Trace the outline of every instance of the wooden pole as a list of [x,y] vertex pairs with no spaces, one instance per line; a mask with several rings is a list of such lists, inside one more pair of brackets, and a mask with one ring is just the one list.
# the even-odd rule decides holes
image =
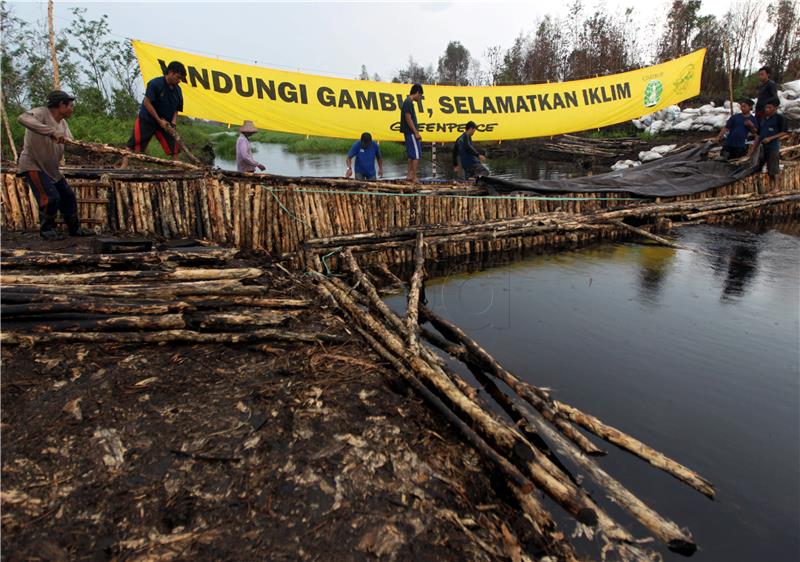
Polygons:
[[406,328],[409,346],[412,353],[419,354],[418,324],[420,292],[424,274],[424,245],[422,232],[417,234],[415,252],[415,270],[411,280],[407,303]]
[[0,95],[0,109],[2,112],[2,118],[4,125],[5,132],[7,136],[9,146],[13,156],[13,160],[16,162],[18,159],[18,155],[10,125],[9,119],[6,111],[5,100],[5,95],[4,91],[1,97]]
[[733,75],[732,62],[731,58],[729,41],[727,32],[723,34],[723,38],[727,70],[730,107],[730,116],[734,115]]
[[59,68],[55,44],[55,33],[53,16],[54,8],[54,4],[53,0],[48,0],[48,18],[49,40],[50,52],[53,69],[53,90],[61,90],[61,85],[59,73]]
[[189,170],[203,170],[201,166],[177,160],[171,160],[159,158],[104,144],[94,143],[72,139],[65,139],[65,144],[78,147],[95,152],[111,154],[117,154],[145,162],[158,164],[166,166],[177,167]]

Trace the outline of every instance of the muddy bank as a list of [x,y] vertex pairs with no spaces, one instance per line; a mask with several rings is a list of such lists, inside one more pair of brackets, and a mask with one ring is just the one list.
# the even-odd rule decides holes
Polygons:
[[[547,554],[540,537],[507,501],[505,491],[491,480],[492,469],[437,415],[430,409],[323,304],[316,301],[283,325],[288,330],[323,331],[341,336],[342,344],[266,342],[254,344],[180,344],[139,345],[54,343],[31,346],[2,346],[3,550],[7,560],[200,559],[301,559],[490,560]],[[288,274],[252,256],[234,264],[264,267],[266,274],[258,280],[277,295],[316,299],[304,278]],[[44,244],[33,235],[5,234],[4,248],[44,248]],[[67,240],[47,246],[62,252],[87,252],[88,245]]]

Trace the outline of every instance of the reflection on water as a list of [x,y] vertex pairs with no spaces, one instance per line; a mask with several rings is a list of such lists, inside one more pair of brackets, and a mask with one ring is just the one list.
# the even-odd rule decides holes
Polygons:
[[[694,252],[633,243],[598,246],[550,255],[529,255],[510,264],[472,273],[458,273],[452,266],[450,275],[429,281],[426,294],[435,310],[459,324],[510,370],[536,384],[554,389],[555,396],[628,432],[701,473],[716,485],[719,497],[713,502],[639,460],[612,447],[600,463],[647,503],[692,532],[701,548],[692,559],[713,562],[800,560],[800,546],[800,276],[800,230],[796,223],[778,228],[740,229],[705,226],[681,228],[680,243],[698,250]],[[614,505],[604,506],[640,535],[642,529]],[[598,557],[591,544],[578,545],[589,560]],[[661,548],[666,560],[678,560],[682,557]],[[595,498],[604,498],[601,491],[588,485]],[[560,519],[567,532],[574,526],[568,519]],[[402,309],[401,297],[390,302]]]
[[[346,169],[345,162],[346,154],[295,154],[288,151],[286,145],[253,142],[254,158],[267,166],[267,173],[279,175],[294,176],[343,177]],[[540,161],[535,159],[521,160],[510,160],[494,159],[486,163],[495,175],[533,179],[552,179],[563,177],[583,176],[586,172],[579,165],[569,162]],[[402,178],[406,176],[407,164],[405,160],[396,160],[387,158],[383,161],[385,178]],[[452,179],[454,175],[452,167],[450,153],[438,149],[437,177]],[[430,148],[425,148],[418,172],[420,177],[432,177],[432,166]],[[214,165],[225,170],[236,170],[236,162],[217,157]]]

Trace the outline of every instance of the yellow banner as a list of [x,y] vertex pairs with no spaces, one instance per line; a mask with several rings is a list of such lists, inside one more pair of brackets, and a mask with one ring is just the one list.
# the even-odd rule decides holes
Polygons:
[[[409,92],[410,85],[343,79],[277,70],[205,57],[133,40],[144,81],[163,75],[166,67],[173,59],[182,62],[187,68],[187,82],[182,85],[185,115],[235,125],[249,119],[262,129],[318,136],[357,139],[366,130],[377,140],[403,140],[399,130],[400,106]],[[423,142],[453,142],[471,119],[479,125],[475,141],[502,140],[547,136],[598,128],[630,120],[699,95],[705,49],[662,64],[624,73],[568,82],[515,86],[467,87],[424,85],[424,98],[415,106]]]

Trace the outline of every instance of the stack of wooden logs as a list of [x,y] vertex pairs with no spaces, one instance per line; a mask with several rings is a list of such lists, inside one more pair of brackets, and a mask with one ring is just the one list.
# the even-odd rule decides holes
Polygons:
[[410,253],[418,234],[424,234],[428,247],[447,245],[477,245],[483,243],[497,243],[507,239],[522,239],[533,245],[536,241],[553,247],[586,239],[608,239],[631,233],[651,238],[662,244],[675,246],[664,238],[652,235],[651,230],[664,230],[689,224],[718,221],[734,215],[754,215],[764,208],[787,205],[786,213],[791,214],[800,200],[800,190],[762,195],[741,195],[711,199],[697,199],[661,203],[639,204],[615,210],[601,210],[580,214],[561,212],[538,213],[518,218],[456,224],[424,225],[390,230],[305,240],[304,247],[306,253],[331,253],[346,247],[357,253],[369,253],[405,250],[401,255]]
[[543,142],[540,147],[544,151],[575,156],[591,157],[601,160],[609,160],[618,159],[622,154],[632,152],[642,143],[638,137],[632,137],[609,139],[597,139],[566,134]]
[[[235,249],[197,247],[189,249],[111,254],[64,254],[23,250],[3,250],[0,262],[3,269],[1,294],[3,326],[2,343],[9,344],[80,341],[85,342],[148,343],[176,341],[203,343],[231,343],[267,340],[326,341],[337,338],[323,334],[290,331],[281,327],[310,303],[305,299],[275,298],[261,280],[264,270],[251,267],[232,267],[228,263],[236,253]],[[87,271],[76,274],[76,267]]]
[[[580,431],[578,427],[641,458],[709,497],[715,495],[714,486],[693,471],[625,433],[578,409],[553,399],[547,390],[525,382],[503,367],[478,344],[455,325],[431,311],[424,303],[424,241],[421,233],[414,238],[415,268],[409,284],[407,314],[402,319],[382,301],[370,275],[364,271],[349,248],[341,253],[352,283],[321,273],[319,257],[308,256],[320,296],[335,305],[378,354],[384,358],[427,402],[454,425],[471,445],[496,467],[534,530],[547,539],[553,554],[561,559],[576,560],[575,552],[533,490],[543,492],[578,522],[578,530],[587,536],[600,538],[604,558],[611,549],[623,560],[649,560],[657,557],[599,506],[566,465],[573,467],[596,482],[613,501],[625,509],[651,533],[672,550],[684,554],[690,554],[697,548],[690,534],[648,506],[598,465],[592,457],[606,453]],[[447,366],[443,359],[420,340],[426,341],[465,364],[496,403],[506,412],[513,423],[505,421],[479,397],[477,390]],[[419,327],[420,320],[430,322],[436,331]]]

